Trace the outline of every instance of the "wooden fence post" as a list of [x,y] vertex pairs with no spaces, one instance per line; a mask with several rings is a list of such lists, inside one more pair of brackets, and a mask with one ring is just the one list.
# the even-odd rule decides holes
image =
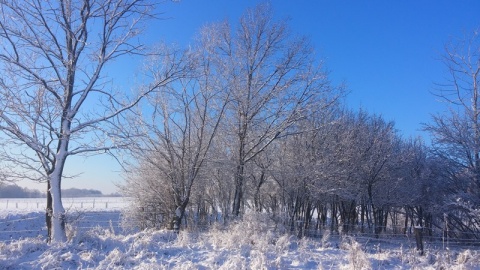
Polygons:
[[420,226],[415,226],[414,229],[414,233],[416,241],[416,246],[418,251],[419,250],[420,251],[420,255],[423,255],[424,253],[423,240],[423,236],[422,232],[423,228]]

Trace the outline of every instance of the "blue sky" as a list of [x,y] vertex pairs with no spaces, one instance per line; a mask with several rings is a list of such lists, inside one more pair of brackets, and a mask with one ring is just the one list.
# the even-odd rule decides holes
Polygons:
[[[362,108],[372,113],[380,114],[387,120],[395,121],[397,130],[405,137],[423,135],[428,142],[428,135],[420,131],[422,123],[430,122],[430,114],[443,112],[446,107],[431,93],[435,88],[434,83],[445,82],[447,75],[440,59],[446,43],[455,37],[471,36],[472,31],[480,28],[480,1],[435,1],[431,0],[365,1],[341,1],[272,0],[271,2],[276,18],[289,18],[289,24],[293,33],[309,36],[316,49],[317,56],[324,60],[326,68],[331,72],[330,77],[334,84],[345,82],[350,93],[346,99],[347,106],[352,109]],[[146,30],[145,41],[152,43],[162,40],[186,46],[200,27],[208,23],[228,19],[235,23],[245,9],[262,2],[254,0],[182,0],[180,1],[167,1],[159,6],[163,20],[152,22]],[[119,167],[111,158],[102,156],[85,159],[76,157],[67,161],[67,170],[76,173],[85,172],[75,179],[64,179],[63,188],[73,187],[98,189],[105,193],[114,192],[115,188],[112,182],[121,182]],[[120,65],[122,71],[120,76],[126,76],[130,72],[127,67]],[[108,72],[114,78],[121,73]],[[141,63],[134,63],[129,67],[139,67]]]
[[[441,112],[445,109],[445,104],[440,103],[432,93],[435,89],[435,83],[445,82],[447,75],[440,58],[444,50],[444,46],[450,39],[471,35],[472,31],[480,28],[480,1],[340,1],[272,0],[271,4],[277,18],[289,18],[292,32],[308,36],[315,46],[318,57],[325,61],[325,66],[331,73],[330,77],[334,83],[345,82],[350,92],[347,98],[347,106],[353,109],[362,108],[372,113],[380,114],[387,120],[395,121],[397,129],[404,136],[429,136],[421,131],[421,124],[430,121],[430,114]],[[262,2],[253,0],[241,1],[216,1],[183,0],[178,2],[169,2],[161,7],[169,19],[158,22],[152,30],[161,39],[186,45],[199,27],[209,22],[227,19],[235,22],[245,9]]]

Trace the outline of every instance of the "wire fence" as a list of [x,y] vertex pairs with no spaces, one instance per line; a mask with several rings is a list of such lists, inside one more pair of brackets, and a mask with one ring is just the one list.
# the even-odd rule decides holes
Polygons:
[[[44,213],[37,212],[37,213],[22,214],[10,215],[0,220],[0,243],[9,243],[13,241],[29,238],[39,238],[47,240],[47,230],[45,217],[46,217]],[[92,212],[94,211],[82,212],[76,211],[67,213],[67,233],[80,234],[95,228],[100,228],[108,230],[117,235],[123,231],[121,224],[121,211],[108,211]]]
[[[413,230],[408,229],[400,233],[394,228],[383,228],[381,233],[375,234],[372,228],[357,228],[348,233],[343,233],[339,231],[331,231],[328,225],[315,228],[292,227],[279,225],[268,227],[273,231],[295,235],[299,237],[306,237],[324,242],[326,238],[333,243],[340,243],[347,237],[351,237],[363,245],[366,250],[374,251],[384,247],[403,248],[414,248],[416,241]],[[121,203],[115,203],[110,200],[98,200],[85,202],[77,201],[67,209],[67,222],[69,230],[73,230],[77,235],[95,228],[105,229],[117,234],[125,233],[123,211],[125,205]],[[40,211],[20,214],[16,213],[9,214],[0,219],[0,243],[8,244],[13,241],[28,238],[40,238],[46,241],[47,231],[44,212]],[[450,237],[441,230],[424,231],[423,240],[426,249],[471,249],[480,250],[480,241],[475,234],[469,235],[465,233],[460,237]],[[216,229],[227,229],[226,222],[221,219],[215,218],[206,222],[192,222],[191,218],[182,229],[194,232],[208,231],[217,223]],[[130,219],[129,224],[133,225],[141,223]],[[96,211],[96,207],[101,210]]]
[[[9,243],[13,241],[28,238],[41,238],[47,240],[46,214],[46,198],[6,198],[0,200],[0,243]],[[122,232],[121,219],[121,212],[128,204],[128,198],[116,197],[84,197],[82,198],[63,198],[62,201],[67,214],[67,229],[71,233],[82,233],[97,227],[113,230],[114,234]]]
[[[351,229],[347,232],[341,232],[346,224],[337,224],[334,226],[328,223],[316,227],[316,219],[311,222],[309,227],[305,230],[303,222],[295,222],[293,226],[288,222],[284,220],[282,222],[277,220],[277,225],[271,227],[272,231],[276,230],[282,233],[287,233],[301,237],[306,237],[316,239],[322,239],[327,234],[337,242],[342,241],[346,237],[352,237],[362,243],[369,246],[379,246],[387,244],[400,247],[402,246],[409,247],[417,244],[413,226],[389,225],[389,226],[372,226],[356,224],[349,224],[347,227]],[[475,233],[462,232],[454,236],[449,235],[453,231],[444,230],[437,228],[421,228],[422,236],[422,242],[424,242],[426,247],[438,249],[459,248],[480,250],[480,242],[479,235]],[[193,232],[204,232],[214,227],[217,229],[227,229],[229,224],[234,220],[224,220],[222,216],[217,214],[207,215],[201,218],[191,213],[187,212],[185,218],[182,222],[182,229]],[[154,216],[159,213],[146,211],[142,210],[138,215],[144,217],[149,215]],[[158,227],[157,220],[144,220],[144,224],[151,222],[153,227]],[[142,222],[135,223],[141,227]],[[216,224],[221,226],[213,226]]]
[[[87,210],[118,211],[124,209],[128,203],[129,198],[117,197],[82,197],[80,198],[62,198],[63,205],[65,209],[82,209]],[[40,211],[45,210],[47,205],[46,198],[11,198],[7,199],[0,199],[0,212],[17,212]]]

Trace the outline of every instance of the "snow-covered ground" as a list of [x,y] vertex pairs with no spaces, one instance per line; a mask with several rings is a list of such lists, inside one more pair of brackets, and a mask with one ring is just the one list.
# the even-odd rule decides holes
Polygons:
[[[123,209],[128,203],[128,199],[121,197],[82,197],[78,198],[64,198],[62,199],[64,207],[67,211],[118,211]],[[40,212],[44,212],[46,205],[46,198],[0,198],[0,217],[8,214],[17,213]]]
[[446,247],[441,243],[426,243],[425,255],[420,256],[414,248],[414,240],[407,238],[393,239],[382,237],[380,239],[343,237],[324,233],[322,238],[307,238],[299,239],[294,236],[282,233],[281,228],[275,228],[267,216],[256,214],[247,214],[242,222],[231,224],[227,228],[219,225],[205,232],[189,232],[183,231],[178,234],[165,230],[150,230],[138,232],[126,232],[121,227],[121,210],[126,204],[118,198],[114,199],[96,198],[94,207],[92,198],[87,199],[76,199],[69,208],[66,200],[65,206],[69,210],[68,243],[47,245],[45,238],[46,231],[44,210],[34,202],[22,208],[22,202],[10,199],[7,208],[4,201],[0,199],[0,269],[413,269],[480,269],[480,253],[477,248]]

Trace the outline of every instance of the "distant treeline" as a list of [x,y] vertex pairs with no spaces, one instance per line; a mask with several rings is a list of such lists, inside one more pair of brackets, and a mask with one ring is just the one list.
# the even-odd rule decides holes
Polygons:
[[[0,184],[0,198],[45,198],[47,193],[35,189],[23,188],[17,185],[13,184]],[[101,191],[92,189],[85,189],[71,188],[62,190],[62,197],[90,197],[113,196],[120,196],[116,194],[103,195]]]
[[0,198],[39,198],[46,197],[46,196],[45,192],[41,192],[38,190],[33,189],[23,188],[17,185],[9,184],[0,184]]

